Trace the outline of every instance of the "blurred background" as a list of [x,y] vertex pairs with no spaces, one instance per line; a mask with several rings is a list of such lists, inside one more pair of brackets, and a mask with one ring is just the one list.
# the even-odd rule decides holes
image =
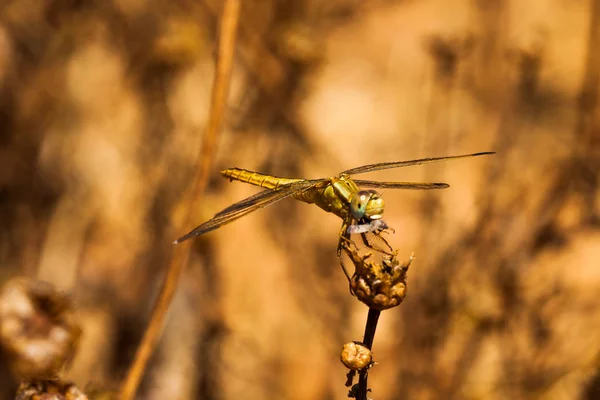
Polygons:
[[[207,219],[221,209],[258,191],[255,187],[222,179],[218,170],[235,166],[281,176],[309,178],[326,177],[362,164],[495,150],[498,155],[374,173],[363,179],[447,182],[452,186],[444,191],[384,191],[387,222],[397,230],[390,242],[403,254],[417,253],[409,273],[409,293],[402,306],[382,313],[373,351],[377,362],[368,379],[376,399],[600,399],[600,195],[598,178],[600,171],[600,1],[554,1],[244,0],[229,102],[208,189],[193,221],[182,221],[185,195],[190,188],[209,109],[220,2],[181,0],[0,0],[0,283],[16,276],[35,277],[71,294],[83,333],[79,349],[65,376],[78,384],[117,388],[134,356],[174,248],[171,241]],[[343,342],[361,339],[368,309],[351,296],[335,255],[340,220],[316,207],[288,199],[196,239],[161,339],[137,396],[142,399],[345,399],[345,369],[338,359]],[[0,359],[0,399],[13,399],[17,384]]]

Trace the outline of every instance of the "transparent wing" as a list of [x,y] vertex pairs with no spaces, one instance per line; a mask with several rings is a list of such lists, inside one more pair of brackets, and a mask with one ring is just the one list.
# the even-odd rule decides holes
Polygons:
[[479,152],[481,153],[476,153],[464,155],[427,158],[406,161],[388,162],[366,165],[350,169],[343,172],[341,174],[351,175],[387,169],[418,165],[442,161],[454,159],[473,157],[477,156],[495,154],[495,152]]
[[173,242],[175,244],[180,243],[188,239],[211,231],[242,217],[254,211],[286,198],[302,192],[311,188],[316,183],[321,180],[315,181],[305,181],[286,186],[276,190],[265,190],[259,193],[230,206],[218,213],[212,218]]
[[215,215],[215,217],[230,213],[235,211],[240,210],[253,206],[256,202],[261,200],[268,192],[275,192],[279,193],[279,196],[282,196],[289,191],[299,187],[309,188],[313,186],[317,183],[322,181],[322,179],[315,180],[306,180],[289,185],[281,187],[277,189],[271,189],[264,191],[258,193],[232,205],[226,208]]
[[360,236],[365,246],[369,248],[385,254],[393,254],[393,249],[386,239],[380,234],[386,231],[379,231],[375,230],[367,232],[361,233],[360,232]]
[[449,187],[449,185],[445,183],[432,183],[410,182],[385,182],[362,180],[358,180],[352,179],[359,187],[372,188],[404,189],[419,190],[444,189]]

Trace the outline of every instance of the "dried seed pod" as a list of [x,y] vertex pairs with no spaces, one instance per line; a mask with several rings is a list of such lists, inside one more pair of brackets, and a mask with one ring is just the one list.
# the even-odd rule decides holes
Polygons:
[[63,366],[73,355],[81,333],[80,329],[76,322],[68,300],[66,296],[58,292],[48,283],[20,278],[7,281],[0,290],[0,343],[8,357],[11,368],[18,377],[30,381],[57,377],[59,371]]
[[71,382],[58,380],[46,380],[48,381],[25,382],[19,386],[15,400],[88,400],[87,396]]
[[355,268],[355,272],[350,281],[350,286],[353,294],[362,302],[372,308],[380,311],[398,306],[407,294],[406,273],[414,257],[413,255],[402,265],[397,258],[397,250],[390,253],[376,252],[381,259],[379,263],[372,252],[361,254],[354,242],[348,240],[341,243],[343,251],[350,259]]
[[341,360],[344,365],[348,368],[352,370],[362,370],[366,368],[370,368],[373,363],[372,358],[372,353],[370,349],[360,342],[355,341],[344,344],[341,354]]

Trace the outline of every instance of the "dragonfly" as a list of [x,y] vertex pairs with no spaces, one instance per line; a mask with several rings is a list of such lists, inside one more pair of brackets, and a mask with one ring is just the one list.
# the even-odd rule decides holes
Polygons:
[[[333,177],[317,179],[283,178],[238,168],[231,168],[221,171],[222,175],[232,181],[240,181],[264,188],[265,190],[238,202],[222,210],[208,220],[173,242],[177,244],[189,239],[209,232],[243,217],[252,212],[290,197],[303,202],[316,205],[327,212],[335,214],[343,220],[339,238],[347,238],[353,233],[360,233],[364,237],[366,232],[376,230],[387,229],[387,225],[381,221],[385,205],[382,195],[374,189],[406,189],[419,190],[444,189],[450,186],[445,183],[403,182],[387,182],[353,179],[354,175],[383,170],[493,154],[496,152],[480,152],[471,154],[418,159],[405,161],[385,162],[365,165],[349,169]],[[341,254],[341,240],[338,246],[338,256]]]

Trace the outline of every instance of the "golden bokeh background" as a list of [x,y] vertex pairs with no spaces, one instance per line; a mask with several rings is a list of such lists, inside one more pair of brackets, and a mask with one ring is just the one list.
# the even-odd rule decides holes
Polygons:
[[[193,221],[182,221],[185,196],[191,185],[209,109],[215,62],[216,37],[221,1],[161,0],[1,0],[0,11],[0,281],[23,275],[47,281],[72,295],[83,332],[78,353],[64,375],[84,389],[88,384],[117,389],[134,355],[174,249],[171,241],[184,233],[174,227],[193,228],[223,208],[258,191],[254,187],[221,179],[218,170],[235,166],[286,177],[323,178],[362,164],[485,151],[497,151],[498,155],[374,173],[368,179],[448,182],[452,187],[443,191],[384,191],[386,220],[396,231],[390,242],[403,254],[417,253],[409,273],[409,293],[402,306],[383,312],[373,348],[376,365],[368,377],[375,399],[600,399],[600,105],[600,1],[461,1],[255,0],[243,2],[229,101],[208,188]],[[367,308],[351,296],[335,254],[340,221],[317,208],[288,199],[197,239],[159,343],[137,396],[142,399],[345,399],[345,369],[338,359],[343,343],[362,339]],[[13,399],[17,384],[0,361],[0,399]]]

